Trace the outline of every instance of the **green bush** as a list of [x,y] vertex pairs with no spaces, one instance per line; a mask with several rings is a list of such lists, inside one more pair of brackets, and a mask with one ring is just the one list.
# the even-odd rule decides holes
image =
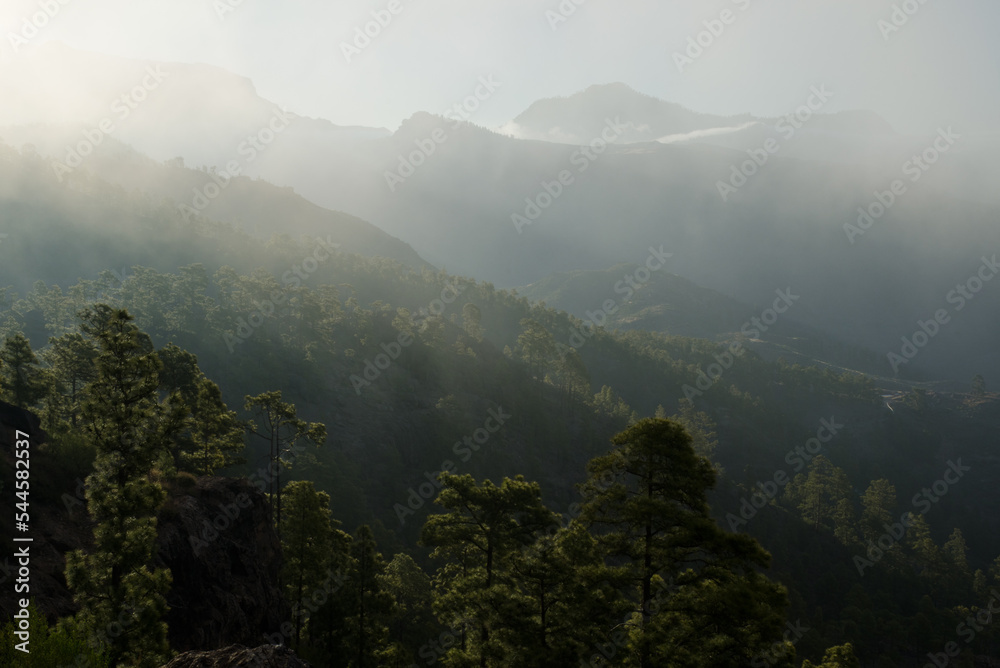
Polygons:
[[176,484],[179,489],[187,491],[193,488],[197,485],[197,479],[193,474],[186,472],[179,472],[176,477]]
[[17,668],[110,668],[108,661],[101,652],[95,652],[88,644],[85,636],[74,628],[71,623],[63,623],[56,627],[50,627],[44,615],[40,614],[33,601],[29,606],[30,636],[27,654],[16,649],[15,645],[22,641],[14,634],[17,629],[16,620],[12,620],[0,630],[0,666]]

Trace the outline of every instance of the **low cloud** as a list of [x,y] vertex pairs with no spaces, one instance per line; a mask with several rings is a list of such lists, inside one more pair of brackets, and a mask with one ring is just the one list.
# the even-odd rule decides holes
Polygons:
[[749,127],[762,124],[756,121],[752,121],[741,125],[729,127],[711,128],[692,131],[687,133],[668,135],[657,139],[658,143],[668,144],[700,139],[706,137],[737,133]]

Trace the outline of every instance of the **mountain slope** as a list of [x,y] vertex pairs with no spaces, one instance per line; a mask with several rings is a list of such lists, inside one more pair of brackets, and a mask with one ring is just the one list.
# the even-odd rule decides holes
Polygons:
[[[102,271],[138,264],[168,271],[185,264],[177,241],[207,227],[220,238],[203,240],[192,248],[193,255],[211,268],[220,256],[236,267],[252,267],[253,259],[239,255],[246,241],[237,241],[244,232],[265,240],[277,235],[319,237],[347,252],[394,259],[414,268],[430,267],[411,247],[360,219],[321,208],[289,190],[243,176],[234,179],[198,214],[193,194],[217,183],[209,173],[183,168],[178,164],[162,165],[108,140],[82,169],[61,176],[53,173],[52,162],[28,147],[23,154],[0,143],[0,229],[0,255],[5,261],[9,281],[23,289],[37,278],[32,253],[61,254],[68,248],[74,249],[48,278],[64,286],[82,277],[93,278]],[[49,230],[50,238],[62,240],[58,248],[33,249],[27,240],[38,226]],[[58,144],[62,136],[34,127],[31,138]]]
[[836,340],[826,333],[787,319],[779,320],[769,327],[761,323],[760,316],[770,305],[750,306],[663,270],[650,272],[648,281],[642,265],[624,263],[602,271],[581,271],[557,273],[515,291],[521,296],[570,313],[584,321],[610,329],[646,331],[727,343],[737,341],[767,360],[782,358],[788,362],[821,366],[829,365],[837,372],[848,369],[881,375],[882,357],[874,352]]
[[[97,128],[104,118],[113,122],[112,136],[161,161],[181,156],[190,164],[223,167],[229,160],[243,160],[240,148],[249,136],[267,135],[274,117],[282,112],[281,106],[260,97],[250,79],[211,65],[142,61],[77,50],[56,42],[45,42],[13,66],[0,69],[0,99],[17,99],[19,104],[0,107],[0,127],[27,124],[69,124]],[[336,150],[356,142],[389,135],[388,129],[337,126],[325,120],[294,116],[294,122],[270,141],[285,140],[318,151]],[[255,164],[247,164],[248,173],[254,174]]]
[[[804,298],[788,318],[885,355],[884,374],[912,372],[963,379],[978,373],[1000,376],[1000,355],[993,344],[1000,311],[1000,291],[985,290],[912,360],[894,368],[889,359],[929,316],[946,306],[951,291],[973,278],[984,258],[991,259],[1000,200],[989,184],[997,169],[986,144],[951,127],[925,137],[898,137],[877,118],[864,112],[812,115],[790,137],[776,125],[757,123],[736,133],[703,136],[695,141],[624,143],[636,127],[655,124],[656,113],[679,124],[674,129],[717,124],[614,85],[594,88],[567,101],[546,103],[531,113],[541,132],[562,113],[589,132],[612,108],[626,111],[607,128],[610,146],[591,149],[549,142],[517,140],[472,126],[417,113],[391,135],[377,133],[342,141],[294,122],[251,161],[238,162],[244,174],[265,176],[271,182],[293,188],[321,206],[351,213],[402,239],[434,265],[505,286],[523,285],[555,272],[600,269],[624,261],[635,261],[649,243],[665,244],[675,255],[669,271],[746,303],[766,303],[776,289],[791,289]],[[154,121],[169,130],[137,137],[137,149],[174,156],[156,145],[165,136],[178,146],[200,145],[219,171],[239,156],[238,144],[217,144],[218,128],[194,124],[182,138],[188,111],[156,108],[152,98],[127,120],[148,131]],[[858,231],[860,207],[877,213],[897,181],[903,195],[894,196],[889,211]],[[254,120],[263,123],[275,113],[274,105],[257,103]],[[243,101],[252,97],[245,81],[228,84]],[[205,210],[225,209],[222,196]],[[817,93],[803,92],[803,104]]]
[[[708,341],[635,330],[620,333],[598,330],[574,343],[569,332],[588,329],[577,318],[483,283],[429,270],[416,271],[394,261],[333,252],[301,286],[282,285],[280,274],[306,257],[313,246],[286,239],[270,244],[201,221],[188,227],[172,208],[142,212],[143,193],[128,194],[91,178],[86,193],[53,186],[44,161],[34,171],[12,172],[21,182],[5,181],[8,210],[37,205],[38,192],[52,197],[56,220],[22,219],[14,251],[0,266],[0,285],[29,276],[43,282],[31,291],[8,297],[0,332],[24,331],[38,350],[53,336],[77,328],[76,311],[98,300],[127,308],[158,348],[171,341],[196,355],[199,367],[220,385],[228,405],[239,407],[246,395],[279,389],[303,419],[327,425],[327,444],[304,452],[284,478],[308,478],[330,494],[334,516],[348,527],[371,523],[384,553],[408,548],[422,562],[427,552],[416,544],[421,524],[433,510],[434,476],[449,463],[481,480],[521,474],[540,482],[546,503],[557,512],[571,513],[586,460],[609,449],[608,439],[637,415],[683,410],[680,400],[689,395],[719,439],[713,456],[725,473],[711,504],[723,526],[761,481],[773,480],[777,471],[798,473],[793,455],[813,442],[818,426],[836,421],[836,438],[818,446],[820,452],[846,473],[852,503],[873,478],[886,477],[897,487],[904,502],[960,457],[972,473],[951,489],[929,519],[938,545],[958,526],[967,534],[969,564],[985,569],[1000,550],[1000,518],[988,512],[997,490],[997,396],[934,391],[884,398],[885,389],[862,375],[770,362],[751,352],[726,360],[727,347]],[[881,597],[890,586],[878,577],[860,578],[852,568],[852,551],[792,513],[795,505],[782,498],[780,507],[767,505],[747,528],[774,554],[773,570],[792,591],[791,619],[815,617],[816,633],[799,647],[813,657],[858,620],[853,601],[861,596]],[[112,276],[51,290],[53,280],[86,265],[81,259],[117,242],[123,256],[151,247],[144,260],[237,267],[210,275],[190,267],[165,273],[134,267],[123,282]],[[914,576],[892,599],[892,610],[914,634],[886,639],[850,634],[864,640],[863,656],[877,656],[891,640],[892,649],[919,656],[925,588]],[[643,290],[634,293],[634,316],[657,304],[698,303],[723,312],[728,301],[664,274],[664,294]],[[628,267],[564,282],[563,297],[582,304],[585,291],[602,305],[615,286],[599,287]],[[48,500],[57,506],[85,465],[54,452],[66,464],[58,475],[43,476]],[[259,476],[270,443],[250,438],[244,474]],[[950,634],[957,622],[934,616],[933,628]],[[488,417],[504,423],[483,442]],[[812,546],[812,560],[802,560],[803,546]],[[709,310],[702,325],[715,326]]]
[[[946,303],[948,292],[974,275],[984,256],[993,257],[998,208],[965,199],[948,189],[953,181],[947,171],[914,171],[913,152],[940,138],[912,140],[908,147],[865,167],[771,155],[763,167],[756,167],[746,153],[713,146],[653,143],[609,146],[601,154],[566,145],[510,139],[466,124],[453,129],[446,120],[417,114],[390,138],[373,142],[363,159],[349,158],[314,171],[302,160],[282,177],[319,202],[353,212],[413,244],[432,263],[505,286],[524,285],[556,272],[601,269],[622,261],[640,261],[650,243],[674,252],[670,272],[747,303],[766,303],[775,290],[789,288],[804,299],[789,317],[853,343],[888,353]],[[968,378],[977,372],[1000,376],[1000,358],[991,342],[1000,326],[1000,291],[990,288],[909,365],[940,376]],[[447,136],[409,177],[389,183],[391,175],[406,171],[403,162],[437,129]],[[886,214],[859,229],[859,206],[878,213],[878,200],[896,180],[903,190]],[[954,144],[938,162],[962,161],[962,144]],[[742,185],[720,194],[720,184],[732,181]],[[749,162],[749,179],[732,175]],[[333,187],[325,183],[324,174],[336,175]]]

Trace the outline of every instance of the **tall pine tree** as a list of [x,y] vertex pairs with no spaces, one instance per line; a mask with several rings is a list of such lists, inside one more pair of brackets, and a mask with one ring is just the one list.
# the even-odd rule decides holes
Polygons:
[[[581,486],[585,499],[581,519],[596,532],[610,562],[627,564],[632,586],[626,590],[635,607],[629,630],[627,664],[647,668],[660,665],[742,666],[781,637],[786,592],[758,572],[769,564],[770,555],[747,535],[723,533],[710,515],[706,494],[716,481],[711,462],[695,453],[690,436],[681,425],[669,419],[651,418],[640,421],[612,438],[614,450],[589,462],[589,479]],[[666,583],[671,583],[666,594],[661,593]]]
[[434,501],[448,512],[428,517],[420,537],[423,544],[436,547],[432,556],[448,560],[435,576],[436,592],[435,609],[442,622],[451,625],[465,619],[474,624],[476,632],[448,653],[460,665],[502,666],[506,653],[502,637],[494,637],[493,632],[503,629],[505,619],[495,611],[507,594],[511,575],[508,558],[513,552],[533,543],[539,532],[556,524],[556,516],[542,504],[539,484],[526,482],[521,475],[514,479],[504,478],[499,487],[488,480],[479,485],[470,475],[441,473],[442,490]]
[[340,523],[331,519],[329,494],[316,490],[312,481],[293,481],[286,486],[286,523],[282,543],[284,559],[284,580],[286,595],[295,610],[294,646],[299,647],[304,615],[303,608],[319,586],[328,576],[328,571],[335,554],[346,552],[351,537],[338,529]]
[[[80,609],[76,620],[85,630],[106,641],[112,665],[127,665],[153,668],[162,664],[168,653],[165,597],[171,582],[169,570],[152,567],[156,541],[156,512],[166,495],[150,472],[165,452],[167,444],[184,419],[157,399],[160,363],[147,336],[139,331],[126,311],[99,305],[84,314],[83,330],[94,339],[100,352],[96,360],[97,378],[86,387],[81,419],[83,430],[97,451],[93,472],[87,479],[87,509],[95,523],[93,551],[76,551],[67,555],[66,580]],[[108,632],[120,628],[120,634]]]
[[46,394],[48,383],[27,338],[20,332],[6,339],[0,351],[0,397],[21,408],[30,408],[39,402]]
[[280,536],[282,504],[281,472],[282,468],[291,466],[291,459],[288,455],[300,440],[310,441],[319,447],[326,441],[326,426],[320,423],[309,423],[297,417],[295,406],[282,400],[281,391],[272,391],[255,396],[245,396],[245,410],[251,411],[256,419],[248,423],[248,431],[268,442],[269,475],[269,495],[271,500],[272,518],[275,522]]

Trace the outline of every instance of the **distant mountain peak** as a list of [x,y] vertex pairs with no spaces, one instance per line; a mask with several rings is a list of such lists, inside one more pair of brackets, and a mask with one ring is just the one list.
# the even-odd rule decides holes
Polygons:
[[587,144],[602,132],[608,118],[619,117],[629,128],[616,142],[624,144],[656,141],[660,137],[685,133],[733,124],[733,120],[694,112],[680,105],[642,93],[622,82],[592,85],[567,97],[548,98],[537,101],[501,130],[507,134],[520,138],[574,144]]
[[[608,118],[620,118],[628,130],[615,139],[618,144],[654,142],[671,143],[682,141],[700,141],[734,134],[758,126],[773,124],[780,119],[758,118],[748,113],[726,116],[696,112],[682,105],[640,92],[621,81],[592,85],[568,96],[545,98],[535,102],[513,120],[502,127],[500,132],[517,138],[580,145],[589,143],[602,132]],[[810,121],[810,130],[865,136],[894,134],[890,125],[873,111],[857,110],[817,115]]]

